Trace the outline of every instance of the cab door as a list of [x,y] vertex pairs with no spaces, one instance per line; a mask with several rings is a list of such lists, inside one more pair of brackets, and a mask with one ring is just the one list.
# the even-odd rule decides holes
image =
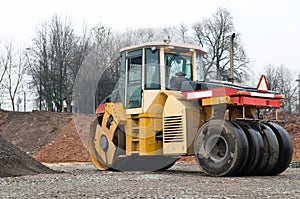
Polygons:
[[143,55],[142,57],[143,51],[141,50],[138,50],[134,51],[128,52],[127,61],[127,65],[126,70],[127,74],[126,81],[126,107],[126,113],[129,114],[137,114],[142,112],[142,81]]

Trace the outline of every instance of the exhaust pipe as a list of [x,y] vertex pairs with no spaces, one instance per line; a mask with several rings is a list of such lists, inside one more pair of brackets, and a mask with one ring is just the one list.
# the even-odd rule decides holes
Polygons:
[[233,73],[234,69],[234,45],[233,41],[235,36],[235,34],[234,32],[231,36],[230,45],[230,77],[229,82],[230,80],[233,84],[234,82],[234,71]]

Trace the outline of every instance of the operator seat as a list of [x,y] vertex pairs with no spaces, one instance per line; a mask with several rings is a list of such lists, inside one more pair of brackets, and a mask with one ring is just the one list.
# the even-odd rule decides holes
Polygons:
[[179,90],[177,91],[181,90],[182,83],[185,81],[187,81],[187,79],[185,77],[186,75],[187,74],[181,71],[178,72],[174,74],[176,75],[171,77],[173,78],[170,79],[170,86],[172,90]]

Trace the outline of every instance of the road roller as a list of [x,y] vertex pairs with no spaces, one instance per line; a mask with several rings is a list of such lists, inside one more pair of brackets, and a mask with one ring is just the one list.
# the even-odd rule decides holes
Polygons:
[[[269,90],[266,76],[261,77],[256,87],[243,85],[235,82],[232,74],[228,81],[204,80],[203,59],[206,53],[200,46],[162,41],[141,44],[120,49],[120,72],[117,87],[96,109],[96,118],[90,129],[88,148],[91,161],[98,170],[125,171],[155,171],[164,170],[172,167],[181,156],[194,156],[199,167],[199,172],[211,176],[241,176],[264,175],[277,175],[286,170],[292,160],[293,148],[289,134],[279,123],[278,115],[280,109],[284,104],[284,95]],[[274,113],[274,118],[262,118],[263,111],[268,111]]]

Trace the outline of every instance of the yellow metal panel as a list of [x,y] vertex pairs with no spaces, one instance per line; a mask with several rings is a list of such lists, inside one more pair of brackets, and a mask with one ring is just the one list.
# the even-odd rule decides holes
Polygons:
[[[139,125],[140,129],[139,133],[140,145],[140,154],[142,155],[146,155],[154,151],[155,149],[155,145],[151,142],[155,141],[153,126],[152,122],[150,118],[140,118],[140,122]],[[152,143],[150,146],[149,143]]]
[[223,103],[231,104],[231,98],[228,96],[222,96],[224,97],[220,97],[210,98],[202,99],[202,105],[205,106],[219,104],[225,104]]
[[126,113],[127,115],[134,114],[138,114],[142,113],[143,109],[142,111],[142,108],[133,108],[129,109],[126,109]]
[[143,93],[143,102],[144,100],[143,112],[147,112],[147,111],[150,107],[150,106],[158,104],[160,104],[162,103],[154,102],[155,98],[156,99],[160,92],[159,90],[144,90]]
[[162,142],[160,141],[156,141],[155,138],[156,129],[161,130],[162,126],[158,127],[161,123],[161,118],[159,118],[149,117],[149,114],[140,114],[139,117],[135,116],[134,119],[128,119],[128,121],[125,126],[126,132],[126,153],[127,155],[131,155],[133,153],[137,153],[140,155],[162,155],[162,151],[161,150],[162,146]]
[[125,126],[126,138],[126,155],[130,155],[133,153],[137,153],[139,150],[139,139],[138,137],[139,133],[138,125],[136,121],[137,120],[129,119],[128,120]]
[[194,153],[193,146],[194,146],[193,142],[199,128],[200,117],[200,113],[198,104],[194,104],[190,102],[192,101],[181,101],[181,103],[183,103],[186,108],[185,114],[186,113],[185,119],[187,135],[186,134],[187,139],[186,139],[188,151],[189,154],[193,154]]
[[186,153],[187,149],[186,144],[186,116],[185,107],[179,102],[175,96],[169,95],[165,104],[163,116],[163,121],[164,126],[163,133],[163,152],[165,155],[170,154],[182,154]]
[[177,100],[178,99],[174,96],[172,95],[169,95],[166,101],[164,108],[164,118],[165,116],[182,115],[184,112],[184,107],[180,105],[182,104]]
[[[103,157],[105,157],[104,161],[110,165],[111,164],[112,164],[115,151],[115,146],[112,142],[112,138],[111,133],[105,130],[107,128],[102,128],[98,125],[97,125],[95,138],[94,140],[94,144],[95,148],[100,156]],[[105,134],[106,135],[108,139],[109,149],[107,152],[103,151],[100,147],[100,139],[102,134]]]
[[127,118],[125,111],[122,104],[120,103],[106,103],[105,106],[105,112],[114,117],[114,121],[119,124],[119,123],[123,123],[126,122]]

